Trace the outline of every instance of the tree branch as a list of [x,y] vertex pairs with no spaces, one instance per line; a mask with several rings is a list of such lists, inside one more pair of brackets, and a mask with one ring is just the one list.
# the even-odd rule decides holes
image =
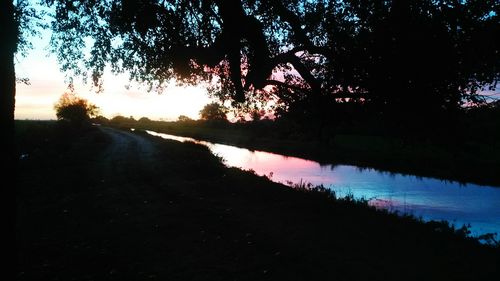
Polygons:
[[288,63],[292,64],[295,69],[300,75],[309,85],[314,93],[320,94],[321,90],[321,84],[319,80],[315,78],[307,68],[294,53],[298,52],[294,48],[293,50],[283,53],[277,56],[272,59],[272,65],[275,66],[284,63]]
[[270,85],[272,86],[276,86],[285,87],[294,90],[305,92],[309,91],[308,89],[298,86],[290,84],[277,80],[271,79],[269,79],[265,81],[266,86]]

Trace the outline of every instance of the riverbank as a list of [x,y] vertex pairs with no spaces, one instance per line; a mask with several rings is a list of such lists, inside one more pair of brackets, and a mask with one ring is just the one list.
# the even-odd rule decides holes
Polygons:
[[18,263],[17,280],[330,280],[423,280],[496,280],[499,276],[500,251],[467,237],[441,223],[423,223],[409,217],[401,217],[373,209],[362,203],[336,199],[326,192],[289,188],[248,172],[226,167],[203,146],[164,140],[143,134],[104,128],[91,128],[81,131],[61,131],[52,123],[27,122],[18,127],[18,143],[21,154],[18,183],[17,253]]
[[131,127],[188,137],[214,142],[228,144],[242,147],[304,158],[326,164],[346,164],[378,169],[384,171],[450,180],[465,183],[469,182],[483,185],[500,186],[500,141],[490,140],[486,142],[471,141],[454,143],[446,141],[439,143],[392,137],[340,134],[328,143],[290,138],[283,138],[271,133],[273,129],[259,130],[254,130],[245,125],[233,124],[213,124],[195,121],[189,122],[174,122],[149,121],[145,122],[127,122],[111,123],[111,125],[124,128]]

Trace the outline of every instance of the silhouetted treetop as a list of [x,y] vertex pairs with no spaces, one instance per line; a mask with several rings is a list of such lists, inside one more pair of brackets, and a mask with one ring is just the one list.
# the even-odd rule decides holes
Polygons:
[[[451,1],[447,0],[336,0],[231,0],[145,0],[97,1],[44,0],[55,8],[52,45],[64,69],[89,76],[97,87],[101,86],[101,77],[107,64],[116,72],[129,72],[132,78],[155,87],[172,78],[187,83],[197,83],[202,80],[214,83],[214,92],[222,98],[242,102],[250,97],[262,100],[274,98],[283,103],[289,103],[312,96],[325,96],[353,101],[371,102],[382,108],[418,107],[431,105],[437,109],[457,107],[466,100],[477,101],[477,91],[487,86],[494,86],[500,75],[499,29],[500,5],[498,0]],[[90,56],[85,56],[86,47],[90,48]]]
[[[202,110],[200,110],[200,116],[202,120],[213,121],[227,121],[227,117],[226,114],[228,110],[224,106],[219,104],[219,103],[214,102],[208,104],[204,106]],[[182,120],[178,119],[180,120],[178,121],[184,121]]]
[[189,117],[185,115],[179,115],[177,119],[177,121],[182,122],[189,122],[194,120]]
[[96,105],[93,104],[71,92],[67,92],[62,95],[54,106],[56,112],[56,116],[58,120],[64,120],[69,122],[75,125],[75,126],[79,126],[90,121],[91,118],[97,116],[99,109]]

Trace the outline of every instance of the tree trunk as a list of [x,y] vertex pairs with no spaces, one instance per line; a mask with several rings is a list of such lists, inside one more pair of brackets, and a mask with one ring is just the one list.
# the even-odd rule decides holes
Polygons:
[[[0,143],[0,156],[2,176],[1,181],[1,202],[4,219],[2,225],[2,229],[6,230],[10,239],[2,239],[2,249],[6,249],[11,248],[15,239],[14,231],[15,227],[16,201],[15,193],[17,165],[14,124],[15,92],[16,83],[14,63],[14,56],[17,46],[17,36],[18,32],[16,22],[14,18],[14,10],[13,1],[0,1],[0,37],[1,41],[0,48],[0,128],[1,132]],[[16,256],[4,250],[3,254],[11,258]]]
[[[12,137],[14,133],[14,119],[15,97],[15,86],[16,81],[15,77],[14,60],[14,54],[16,50],[17,34],[17,27],[14,18],[14,12],[13,3],[9,1],[0,1],[0,37],[2,41],[0,45],[0,123],[2,130],[2,135],[4,135],[2,142],[7,140],[4,134],[10,133]],[[13,138],[6,144],[14,144]]]

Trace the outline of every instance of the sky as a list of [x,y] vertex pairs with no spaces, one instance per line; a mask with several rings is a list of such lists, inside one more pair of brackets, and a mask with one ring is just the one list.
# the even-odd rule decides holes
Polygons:
[[[100,93],[95,93],[90,84],[84,85],[79,77],[75,79],[75,88],[77,95],[95,104],[100,108],[100,114],[108,118],[112,118],[117,115],[132,116],[136,119],[147,117],[154,120],[176,120],[179,115],[185,115],[193,119],[198,119],[200,110],[208,103],[212,101],[203,87],[177,87],[173,80],[162,94],[147,91],[146,87],[129,83],[127,74],[115,76],[108,71],[104,76],[104,91]],[[15,118],[37,120],[56,119],[54,105],[62,94],[68,89],[64,73],[60,72],[56,57],[48,51],[50,36],[50,31],[43,31],[41,38],[30,38],[34,48],[24,57],[18,54],[15,60],[16,74],[17,78],[28,78],[30,86],[22,83],[17,83]],[[126,86],[130,84],[132,86],[127,90]]]

